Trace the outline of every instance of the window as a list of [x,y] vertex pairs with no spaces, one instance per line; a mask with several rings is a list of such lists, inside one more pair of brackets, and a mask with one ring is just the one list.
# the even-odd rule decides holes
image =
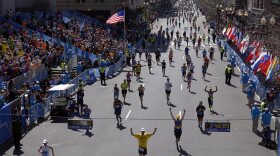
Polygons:
[[258,9],[264,9],[264,0],[253,0],[253,8]]

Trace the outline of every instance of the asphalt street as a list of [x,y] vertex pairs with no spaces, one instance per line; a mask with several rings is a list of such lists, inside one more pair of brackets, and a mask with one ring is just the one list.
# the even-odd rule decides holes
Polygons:
[[[35,156],[40,154],[37,151],[43,139],[47,138],[49,142],[54,148],[56,156],[107,156],[111,155],[118,156],[129,156],[138,155],[137,146],[137,140],[130,135],[129,129],[133,128],[134,132],[138,133],[142,127],[146,128],[148,132],[152,132],[154,128],[158,128],[156,134],[150,139],[148,149],[148,155],[153,156],[174,156],[179,155],[208,156],[271,156],[276,155],[275,151],[267,149],[257,144],[262,140],[251,130],[250,110],[245,103],[247,103],[246,96],[241,92],[240,77],[232,77],[232,83],[235,87],[226,85],[224,75],[225,68],[228,63],[219,59],[219,55],[216,44],[211,43],[215,49],[214,57],[215,61],[209,65],[208,72],[212,75],[206,75],[207,82],[202,79],[201,68],[203,61],[201,48],[198,59],[195,55],[194,49],[190,47],[190,53],[195,66],[194,77],[197,80],[192,81],[192,94],[187,91],[187,83],[182,80],[180,68],[185,61],[184,56],[184,49],[187,43],[183,42],[181,49],[174,49],[174,42],[170,42],[169,47],[174,50],[174,58],[173,67],[167,66],[166,73],[170,79],[173,85],[171,96],[172,110],[175,115],[186,108],[186,115],[183,124],[183,132],[180,144],[183,147],[181,153],[177,151],[173,132],[174,124],[169,113],[169,107],[166,103],[164,85],[167,78],[162,76],[161,67],[153,64],[152,74],[149,74],[147,66],[143,66],[141,76],[142,82],[137,82],[135,77],[133,77],[131,87],[133,91],[128,93],[127,98],[129,105],[125,105],[122,111],[123,123],[124,128],[121,131],[117,126],[113,108],[113,86],[117,83],[119,87],[127,73],[132,68],[124,68],[123,72],[116,77],[106,81],[107,86],[101,86],[99,81],[93,85],[85,87],[85,103],[89,105],[93,112],[91,116],[94,118],[94,127],[90,136],[86,135],[84,130],[73,130],[67,129],[67,123],[63,122],[54,122],[50,119],[36,127],[24,137],[21,141],[23,145],[22,150],[24,156]],[[229,121],[231,124],[231,132],[202,133],[198,127],[195,110],[199,101],[202,101],[206,108],[204,121]],[[214,109],[216,114],[210,113],[208,106],[207,99],[208,95],[204,90],[205,86],[218,87],[218,92],[214,94]],[[141,109],[137,88],[141,83],[145,86],[144,104],[148,109]],[[154,33],[162,24],[164,31],[166,27],[166,19],[162,19],[154,23]],[[168,52],[163,51],[161,59],[168,60]],[[9,156],[13,154],[14,146],[3,155]],[[190,27],[189,23],[184,23],[180,30],[182,36],[184,27]],[[206,20],[202,16],[197,19],[202,29],[202,21]],[[208,33],[203,28],[199,34]],[[202,48],[210,49],[207,44]],[[141,64],[146,65],[146,61],[141,61]],[[236,73],[240,74],[236,68]],[[179,29],[177,26],[175,32]]]

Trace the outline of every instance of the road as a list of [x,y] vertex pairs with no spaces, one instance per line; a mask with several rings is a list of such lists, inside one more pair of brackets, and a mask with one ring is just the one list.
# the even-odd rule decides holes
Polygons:
[[[176,149],[175,138],[173,132],[174,124],[169,113],[169,108],[166,104],[164,85],[166,78],[161,75],[161,67],[154,64],[152,71],[153,74],[149,74],[147,65],[142,68],[143,83],[145,88],[144,105],[148,107],[147,109],[141,109],[137,89],[140,84],[133,76],[132,87],[133,92],[129,92],[126,100],[131,106],[125,105],[122,111],[122,117],[125,119],[123,124],[125,128],[121,130],[117,128],[112,106],[113,100],[113,87],[116,82],[119,86],[125,77],[126,71],[132,70],[126,67],[123,72],[116,77],[107,81],[108,86],[101,86],[99,81],[93,85],[85,87],[85,102],[93,110],[94,126],[91,136],[85,135],[85,130],[69,130],[65,122],[56,122],[49,120],[36,127],[24,137],[21,141],[23,145],[22,150],[26,156],[34,156],[38,155],[37,150],[43,139],[47,138],[49,142],[53,147],[57,156],[67,155],[68,156],[107,156],[111,155],[120,156],[128,156],[137,155],[137,140],[130,135],[129,129],[132,127],[135,133],[140,131],[140,128],[145,127],[148,132],[152,132],[154,128],[158,128],[157,132],[150,140],[148,148],[148,155],[155,156],[168,156],[185,155],[202,156],[206,155],[211,156],[234,156],[238,155],[251,156],[269,156],[276,155],[275,151],[269,150],[257,144],[261,141],[261,138],[251,132],[250,109],[244,104],[247,102],[246,97],[241,91],[241,87],[239,81],[239,77],[232,77],[232,84],[237,87],[232,87],[225,84],[224,71],[227,62],[219,60],[219,53],[216,45],[211,43],[216,50],[214,56],[215,60],[209,67],[208,72],[212,75],[206,75],[207,81],[203,81],[201,71],[202,62],[201,51],[198,56],[201,58],[196,58],[194,50],[190,46],[190,53],[195,66],[194,78],[197,80],[192,82],[192,93],[187,92],[187,83],[182,80],[180,68],[184,62],[183,56],[186,43],[183,42],[183,48],[175,50],[172,41],[168,47],[173,48],[174,52],[174,67],[167,66],[166,73],[173,84],[171,95],[171,103],[177,106],[172,109],[174,114],[186,108],[186,115],[183,124],[183,132],[180,144],[183,149],[180,154]],[[201,132],[197,123],[195,109],[201,99],[207,109],[205,112],[205,121],[222,120],[231,122],[231,132],[227,133],[222,132],[206,134]],[[214,109],[218,114],[217,116],[209,112],[207,100],[207,93],[203,91],[206,85],[211,87],[218,86],[218,92],[214,94]],[[162,25],[165,31],[166,23],[166,19],[160,19],[154,26],[154,31]],[[167,52],[162,52],[162,58],[168,61],[168,56]],[[8,156],[13,154],[13,146],[4,155]],[[198,20],[200,25],[204,19],[201,15]],[[183,28],[179,31],[182,35]],[[207,30],[202,30],[201,35]],[[190,25],[185,23],[183,27]],[[204,46],[207,50],[210,46]],[[140,62],[146,65],[145,61]]]

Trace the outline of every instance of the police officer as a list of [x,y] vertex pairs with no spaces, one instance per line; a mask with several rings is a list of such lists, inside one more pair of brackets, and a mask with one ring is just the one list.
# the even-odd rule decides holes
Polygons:
[[225,70],[225,76],[226,78],[225,82],[227,85],[231,85],[231,81],[230,83],[232,74],[232,69],[230,64],[228,64]]
[[79,89],[77,93],[77,104],[80,105],[81,111],[82,113],[83,109],[83,105],[84,99],[83,101],[84,93],[83,89]]
[[100,73],[101,86],[102,85],[106,86],[104,85],[106,85],[105,78],[106,80],[105,76],[105,72],[107,70],[103,67],[100,67],[99,71]]

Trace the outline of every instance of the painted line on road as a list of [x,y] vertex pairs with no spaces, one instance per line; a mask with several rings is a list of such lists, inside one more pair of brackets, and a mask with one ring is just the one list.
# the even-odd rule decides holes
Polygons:
[[144,88],[145,84],[145,83],[142,84]]
[[183,56],[183,60],[185,60],[185,56]]
[[180,118],[182,118],[182,112],[180,110],[179,113]]
[[130,109],[125,119],[126,120],[127,120],[131,112],[131,111]]
[[183,89],[183,84],[181,84],[181,92]]

